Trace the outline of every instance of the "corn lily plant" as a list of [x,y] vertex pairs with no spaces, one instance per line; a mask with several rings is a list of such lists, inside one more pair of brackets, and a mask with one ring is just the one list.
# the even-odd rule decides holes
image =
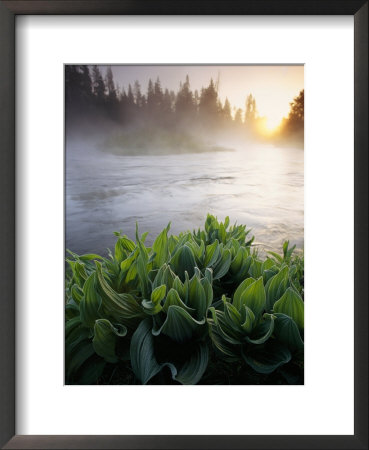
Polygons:
[[209,359],[212,355],[226,363],[244,365],[256,373],[267,375],[293,364],[303,367],[303,339],[304,317],[303,288],[303,257],[294,257],[287,241],[283,247],[283,256],[273,252],[263,260],[251,247],[253,240],[247,238],[250,231],[243,225],[229,226],[229,217],[223,223],[208,214],[204,229],[169,236],[170,224],[158,235],[151,247],[145,245],[147,232],[140,236],[136,226],[136,242],[118,232],[114,252],[106,258],[93,254],[79,256],[71,251],[67,260],[70,268],[66,282],[65,329],[66,382],[72,384],[97,384],[105,372],[122,366],[136,383],[168,383],[195,384],[201,381],[208,368]]

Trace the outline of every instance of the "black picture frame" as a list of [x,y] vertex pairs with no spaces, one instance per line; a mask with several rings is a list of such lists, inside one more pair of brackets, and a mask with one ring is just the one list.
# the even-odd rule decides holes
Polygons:
[[[52,0],[32,1],[0,1],[0,247],[1,251],[0,270],[0,445],[8,449],[58,449],[94,449],[98,448],[127,449],[296,449],[368,449],[368,0],[205,0],[201,2],[197,0],[158,0],[154,1],[142,0]],[[16,291],[15,262],[15,193],[15,17],[21,14],[146,14],[151,15],[166,14],[254,15],[354,15],[354,71],[354,120],[354,234],[354,306],[355,310],[354,361],[354,435],[332,436],[295,435],[285,436],[135,436],[15,436],[15,297]],[[344,236],[341,244],[344,249]]]

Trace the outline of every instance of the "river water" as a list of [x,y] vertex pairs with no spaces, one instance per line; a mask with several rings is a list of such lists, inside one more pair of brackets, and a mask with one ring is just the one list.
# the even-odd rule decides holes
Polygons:
[[67,141],[66,156],[66,248],[80,254],[92,252],[107,255],[106,248],[113,248],[115,241],[114,231],[121,230],[133,240],[136,220],[141,232],[150,231],[146,243],[151,244],[156,235],[170,222],[173,233],[202,227],[208,212],[223,220],[228,214],[231,223],[246,224],[255,236],[255,242],[261,251],[270,250],[281,251],[282,242],[287,239],[303,249],[304,235],[304,151],[298,148],[281,148],[265,145],[240,145],[232,151],[224,151],[193,154],[174,154],[162,156],[121,156],[103,152],[96,146]]

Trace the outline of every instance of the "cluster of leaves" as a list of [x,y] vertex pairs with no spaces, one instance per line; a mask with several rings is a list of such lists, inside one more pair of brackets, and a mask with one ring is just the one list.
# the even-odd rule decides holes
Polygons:
[[118,232],[114,253],[107,258],[92,254],[80,256],[71,252],[68,261],[70,269],[66,282],[66,359],[66,383],[71,384],[98,384],[108,369],[113,373],[107,382],[112,382],[115,368],[119,367],[125,383],[171,383],[196,384],[212,378],[208,371],[215,366],[237,367],[237,374],[249,372],[258,378],[287,367],[303,370],[303,339],[304,317],[303,288],[303,258],[293,256],[287,241],[283,247],[283,256],[273,253],[262,260],[251,248],[253,239],[248,239],[249,230],[243,225],[230,226],[228,216],[223,223],[208,214],[204,229],[168,236],[170,224],[158,235],[151,247],[144,246],[147,233],[140,236],[136,227],[136,243]]

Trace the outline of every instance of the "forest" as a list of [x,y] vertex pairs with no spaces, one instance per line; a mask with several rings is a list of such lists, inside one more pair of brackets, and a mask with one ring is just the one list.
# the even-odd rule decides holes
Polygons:
[[[265,141],[280,145],[292,143],[302,146],[304,134],[304,89],[291,101],[289,115],[282,119],[280,125],[272,131],[265,129],[266,118],[259,115],[255,97],[250,93],[245,93],[245,109],[232,107],[227,97],[222,103],[218,93],[218,81],[210,80],[208,86],[192,91],[189,76],[182,81],[177,92],[165,88],[158,77],[154,80],[150,79],[145,90],[136,79],[133,84],[129,83],[125,86],[120,86],[115,82],[111,67],[107,66],[104,74],[101,66],[73,65],[65,65],[65,91],[66,125],[68,130],[77,129],[86,125],[105,124],[109,123],[129,132],[117,139],[134,142],[135,147],[143,149],[159,133],[159,144],[165,145],[182,144],[184,131],[186,135],[186,144],[196,150],[196,146],[191,144],[190,135],[206,134],[229,135]],[[167,136],[161,134],[170,129],[171,141],[167,143]]]

